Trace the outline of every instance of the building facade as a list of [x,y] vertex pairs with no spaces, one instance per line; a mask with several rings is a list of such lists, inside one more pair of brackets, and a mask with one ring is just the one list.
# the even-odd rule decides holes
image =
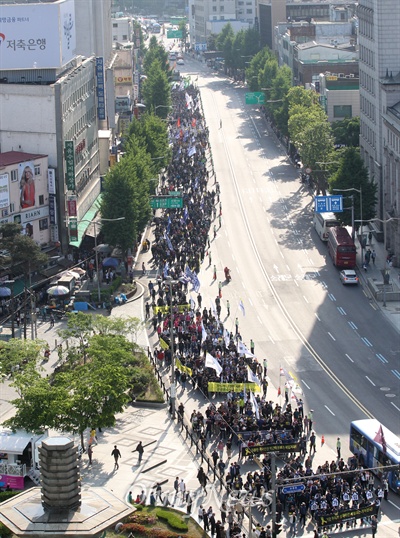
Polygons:
[[[361,155],[370,175],[378,185],[378,217],[383,221],[400,218],[398,203],[399,182],[398,169],[388,157],[393,148],[389,149],[387,136],[392,136],[388,121],[396,117],[393,111],[400,100],[400,88],[397,82],[400,71],[400,12],[398,0],[360,0],[357,11],[359,22],[360,110],[360,145]],[[387,228],[388,232],[398,224],[398,220],[389,222]],[[396,250],[395,263],[399,264],[400,251]]]

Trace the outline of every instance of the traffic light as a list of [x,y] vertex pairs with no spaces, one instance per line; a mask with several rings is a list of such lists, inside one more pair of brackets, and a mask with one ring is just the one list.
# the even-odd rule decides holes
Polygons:
[[273,528],[273,538],[275,538],[281,533],[282,529],[282,523],[274,523]]

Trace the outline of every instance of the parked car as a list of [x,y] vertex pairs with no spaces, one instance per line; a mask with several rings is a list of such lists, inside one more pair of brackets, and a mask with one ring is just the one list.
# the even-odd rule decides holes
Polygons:
[[177,64],[180,65],[184,65],[184,61],[181,57],[179,60],[178,58]]
[[339,275],[341,282],[345,285],[354,284],[358,284],[359,280],[358,276],[354,270],[349,270],[345,269],[347,270],[342,270]]

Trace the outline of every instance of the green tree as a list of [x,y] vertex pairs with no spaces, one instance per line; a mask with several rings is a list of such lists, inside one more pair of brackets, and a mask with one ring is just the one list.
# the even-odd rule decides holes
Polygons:
[[326,121],[325,122],[315,121],[308,124],[302,134],[298,148],[304,165],[314,170],[313,178],[317,185],[317,193],[321,192],[325,194],[327,189],[326,172],[317,173],[316,170],[325,170],[325,163],[329,163],[329,157],[333,149],[333,138],[331,132],[330,124]]
[[[147,79],[144,82],[142,88],[142,95],[145,103],[149,110],[156,110],[157,115],[163,118],[167,117],[171,103],[171,95],[169,82],[167,74],[165,70],[158,59],[155,59],[146,70]],[[156,107],[161,104],[160,108]]]
[[289,109],[288,132],[291,140],[300,151],[300,147],[303,143],[303,133],[310,124],[314,125],[316,123],[322,123],[326,121],[326,116],[320,105],[307,106],[309,105],[304,106],[300,104],[292,104]]
[[271,87],[267,84],[269,84],[269,80],[262,75],[266,62],[275,60],[277,66],[277,62],[272,53],[268,47],[264,47],[251,59],[250,63],[247,68],[245,74],[247,83],[249,88],[252,92],[256,91],[260,91],[262,87]]
[[181,40],[183,44],[184,48],[185,51],[186,47],[186,43],[188,34],[187,29],[187,24],[186,20],[181,20],[183,21],[180,21],[178,26],[178,30],[182,32],[182,36]]
[[[157,116],[150,114],[143,114],[140,119],[134,119],[131,123],[129,133],[129,137],[135,136],[135,139],[130,138],[128,143],[127,152],[133,151],[136,154],[137,147],[142,147],[149,154],[149,158],[145,162],[149,166],[152,177],[157,177],[161,170],[169,164],[172,156],[172,151],[169,145],[168,130],[166,122]],[[143,159],[142,154],[138,158]]]
[[45,342],[38,340],[24,340],[15,338],[8,341],[0,341],[0,376],[2,380],[11,377],[13,379],[18,372],[25,370],[27,366],[32,364],[36,370],[40,361],[44,358],[41,354],[45,347]]
[[[338,163],[335,170],[330,177],[329,182],[329,192],[336,194],[340,194],[340,190],[343,189],[342,196],[349,196],[354,195],[355,220],[361,220],[360,193],[355,192],[343,192],[349,189],[354,188],[362,191],[362,217],[363,221],[370,220],[376,216],[377,193],[377,184],[371,179],[369,179],[368,172],[361,158],[358,148],[353,147],[343,148],[339,155]],[[344,224],[351,224],[351,216],[350,211],[346,211],[342,213]]]
[[[136,175],[135,164],[134,159],[126,154],[123,159],[113,167],[110,170],[105,178],[103,195],[101,205],[101,213],[103,218],[108,219],[113,219],[124,217],[126,218],[121,221],[109,223],[105,221],[101,224],[105,239],[108,243],[119,247],[125,255],[135,242],[139,232],[138,222],[137,207],[138,202],[137,198],[139,186],[138,187],[139,180]],[[140,202],[149,205],[149,199],[147,194],[147,200],[143,200],[141,195]]]
[[353,117],[351,118],[346,118],[340,121],[333,122],[331,125],[332,126],[332,130],[336,145],[343,145],[349,147],[359,147],[360,123],[360,117]]
[[276,75],[271,82],[271,89],[269,92],[269,99],[273,102],[267,103],[267,107],[272,113],[275,123],[280,131],[287,135],[287,94],[292,85],[292,71],[288,66],[284,65],[278,68]]
[[147,76],[149,72],[154,61],[158,61],[161,69],[164,71],[167,76],[169,76],[170,72],[169,62],[168,57],[168,53],[164,47],[158,43],[156,36],[152,36],[150,40],[148,48],[145,53],[143,61],[143,68]]

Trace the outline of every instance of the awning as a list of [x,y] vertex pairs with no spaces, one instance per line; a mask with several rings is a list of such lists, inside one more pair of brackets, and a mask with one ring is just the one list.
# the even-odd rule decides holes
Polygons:
[[15,434],[10,431],[4,431],[4,430],[0,432],[0,453],[12,454],[21,455],[34,436],[28,432],[18,431]]
[[[86,235],[88,229],[91,225],[91,221],[93,221],[99,210],[102,196],[101,192],[94,202],[91,207],[85,214],[81,220],[78,224],[78,239],[70,240],[69,245],[74,247],[79,248],[85,235]],[[89,235],[93,235],[93,233]]]

